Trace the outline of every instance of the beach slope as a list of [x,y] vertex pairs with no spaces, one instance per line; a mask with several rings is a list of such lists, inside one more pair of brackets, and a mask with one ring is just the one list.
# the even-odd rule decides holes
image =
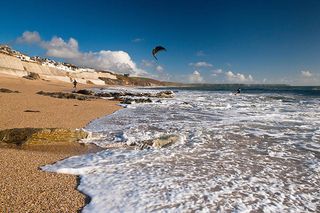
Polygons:
[[[38,169],[40,166],[54,162],[73,155],[77,155],[89,152],[94,151],[92,147],[84,146],[77,143],[54,143],[56,144],[37,145],[17,147],[0,146],[0,186],[1,190],[0,199],[0,210],[7,212],[76,212],[84,206],[87,198],[75,189],[79,180],[76,176],[44,172]],[[115,101],[97,100],[84,101],[67,99],[59,99],[35,94],[39,91],[72,91],[72,84],[60,82],[37,80],[30,80],[2,75],[0,77],[0,88],[4,88],[13,91],[19,91],[15,93],[0,92],[0,130],[12,128],[23,128],[27,127],[38,128],[68,128],[73,129],[82,127],[95,118],[112,113],[120,108]],[[89,86],[80,84],[78,88],[84,88]]]

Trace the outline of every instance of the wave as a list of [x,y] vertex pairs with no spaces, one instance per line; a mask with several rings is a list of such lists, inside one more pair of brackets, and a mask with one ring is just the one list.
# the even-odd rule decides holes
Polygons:
[[89,141],[103,147],[116,143],[137,144],[167,135],[178,135],[180,140],[172,146],[161,149],[154,148],[146,150],[118,149],[106,150],[98,153],[74,157],[43,167],[44,170],[81,175],[80,190],[92,197],[92,201],[84,208],[83,212],[147,212],[152,211],[171,212],[199,211],[203,212],[222,211],[233,211],[238,212],[254,210],[268,212],[281,212],[285,211],[306,212],[318,211],[320,203],[320,194],[318,190],[320,181],[319,167],[320,135],[320,111],[319,107],[320,99],[289,94],[280,96],[269,94],[245,94],[238,96],[230,95],[230,92],[202,91],[188,91],[180,90],[173,99],[164,99],[159,102],[155,98],[151,104],[139,104],[131,105],[113,114],[91,122],[85,129],[100,137],[94,138]]

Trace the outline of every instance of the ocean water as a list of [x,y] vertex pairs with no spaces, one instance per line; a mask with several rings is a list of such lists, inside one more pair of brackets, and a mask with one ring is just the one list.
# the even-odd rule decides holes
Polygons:
[[[176,92],[173,99],[154,99],[154,103],[129,105],[113,114],[93,121],[84,128],[92,133],[92,137],[85,143],[93,143],[103,147],[117,143],[136,144],[166,135],[177,135],[180,139],[174,144],[166,148],[158,149],[135,150],[123,148],[109,149],[96,153],[72,157],[41,168],[47,171],[81,175],[81,182],[78,189],[91,197],[91,202],[83,208],[83,212],[320,212],[320,87],[244,87],[240,95],[233,95],[234,88],[220,86],[208,87],[170,88]],[[147,90],[153,92],[158,90]]]

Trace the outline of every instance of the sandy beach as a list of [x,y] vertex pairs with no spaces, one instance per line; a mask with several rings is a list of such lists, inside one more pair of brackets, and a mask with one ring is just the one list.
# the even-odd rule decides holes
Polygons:
[[[0,199],[0,210],[6,212],[75,212],[82,208],[88,198],[76,190],[77,180],[76,176],[44,172],[39,170],[39,166],[55,162],[66,157],[85,153],[95,151],[94,148],[74,143],[55,144],[19,147],[10,147],[0,146],[0,186],[1,190]],[[58,82],[38,80],[30,80],[2,75],[0,78],[0,88],[4,88],[20,92],[18,93],[0,93],[0,129],[19,128],[27,127],[52,128],[56,127],[63,128],[80,128],[84,126],[93,119],[112,113],[120,108],[115,101],[97,100],[86,101],[61,99],[38,95],[35,93],[42,90],[50,92],[59,91],[72,91],[72,84]],[[80,84],[77,88],[88,88],[89,86]],[[39,112],[24,112],[29,110]]]

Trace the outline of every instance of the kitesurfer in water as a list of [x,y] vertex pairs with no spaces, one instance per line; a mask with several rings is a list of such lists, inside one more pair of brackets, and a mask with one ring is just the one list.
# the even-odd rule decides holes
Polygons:
[[238,88],[235,94],[236,95],[240,94],[241,93],[241,89],[239,88]]

